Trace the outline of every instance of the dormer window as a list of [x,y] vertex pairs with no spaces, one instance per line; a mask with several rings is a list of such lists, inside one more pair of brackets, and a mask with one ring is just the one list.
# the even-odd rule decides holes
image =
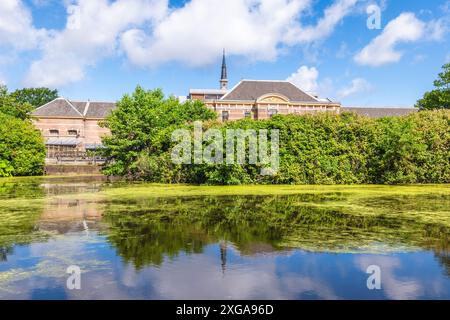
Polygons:
[[68,130],[68,135],[73,136],[77,136],[78,135],[78,131],[76,130]]
[[53,129],[52,129],[49,131],[50,135],[54,136],[58,136],[59,134],[59,130]]

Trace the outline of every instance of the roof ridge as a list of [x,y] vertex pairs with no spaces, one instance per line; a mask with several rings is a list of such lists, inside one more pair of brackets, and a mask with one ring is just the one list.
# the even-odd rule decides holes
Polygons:
[[226,100],[224,99],[237,88],[244,80],[241,80],[233,87],[223,96],[218,100]]
[[241,79],[241,81],[245,81],[260,82],[291,82],[287,80],[265,80],[257,79],[259,80],[253,79]]
[[85,118],[89,109],[90,103],[89,99],[86,103],[85,108],[83,114],[83,115]]
[[118,102],[116,101],[98,101],[86,100],[88,101],[84,100],[70,100],[71,102],[80,103],[88,103],[86,102],[95,103],[108,103],[115,104]]
[[289,83],[294,86],[299,90],[301,91],[316,101],[320,101],[319,97],[316,97],[304,90],[300,88],[292,82],[287,80],[285,81],[288,83]]
[[57,100],[60,100],[64,98],[58,97],[54,99],[39,107],[35,109],[34,109],[33,113],[38,110],[44,107],[45,107],[50,104]]
[[69,105],[71,107],[81,116],[83,117],[83,113],[82,115],[73,105],[68,99],[64,98],[63,98]]

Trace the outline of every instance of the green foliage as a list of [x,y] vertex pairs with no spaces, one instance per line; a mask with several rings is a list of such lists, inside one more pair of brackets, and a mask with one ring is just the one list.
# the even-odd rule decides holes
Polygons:
[[450,63],[443,65],[443,71],[438,75],[438,79],[434,83],[435,89],[431,91],[424,94],[424,97],[417,102],[416,107],[422,110],[443,109],[450,109]]
[[14,169],[11,165],[10,163],[5,160],[0,160],[0,177],[8,177],[12,176]]
[[[132,95],[126,95],[118,102],[117,107],[102,125],[111,130],[112,136],[104,138],[103,142],[106,147],[103,151],[105,156],[110,160],[105,169],[105,173],[109,175],[116,175],[127,176],[136,178],[148,175],[162,177],[169,173],[164,173],[165,169],[158,166],[163,162],[172,170],[172,165],[167,163],[170,159],[163,153],[168,151],[171,146],[171,132],[186,122],[198,120],[210,120],[216,118],[216,114],[205,107],[200,101],[187,101],[181,104],[176,97],[166,98],[161,90],[147,91],[138,86]],[[143,164],[147,164],[147,168],[143,171]]]
[[21,102],[17,101],[13,95],[9,93],[7,87],[3,86],[0,86],[0,113],[6,114],[23,120],[29,118],[29,113],[33,110],[33,106],[26,102]]
[[422,112],[399,118],[388,118],[377,120],[376,137],[371,143],[370,167],[371,171],[372,182],[379,183],[450,183],[450,112],[445,110]]
[[226,129],[264,129],[269,131],[277,128],[280,134],[279,169],[275,176],[261,176],[262,164],[229,165],[225,164],[204,164],[176,165],[172,163],[171,152],[176,143],[171,141],[171,134],[175,129],[186,128],[192,133],[193,125],[186,122],[216,118],[214,113],[209,111],[198,102],[188,102],[181,104],[173,98],[165,99],[160,91],[145,91],[140,88],[131,96],[124,96],[117,109],[108,120],[113,136],[105,139],[105,152],[110,161],[105,171],[108,175],[118,175],[158,183],[185,183],[222,185],[257,184],[365,184],[450,183],[450,110],[424,111],[402,117],[389,117],[373,119],[346,112],[339,115],[327,113],[301,116],[295,115],[284,116],[280,115],[264,121],[243,120],[223,123],[211,121],[204,123],[203,130],[211,128],[220,130],[225,141]]
[[21,176],[38,175],[43,173],[44,162],[45,158],[45,148],[42,136],[29,120],[22,120],[0,112],[0,177],[15,175],[16,176]]
[[52,90],[48,88],[25,88],[23,89],[19,89],[15,91],[11,94],[16,100],[18,102],[22,104],[27,104],[31,105],[35,108],[42,106],[51,101],[58,98],[58,90]]

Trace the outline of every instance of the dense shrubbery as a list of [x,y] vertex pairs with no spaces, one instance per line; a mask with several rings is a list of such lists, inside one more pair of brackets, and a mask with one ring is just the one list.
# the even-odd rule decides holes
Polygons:
[[[212,121],[215,115],[197,102],[180,103],[174,98],[165,99],[160,91],[146,92],[139,88],[132,97],[127,96],[119,103],[119,107],[105,124],[112,129],[113,137],[105,139],[105,152],[110,160],[104,171],[108,174],[122,175],[134,179],[167,183],[226,184],[261,183],[290,184],[360,184],[369,183],[391,184],[414,183],[450,183],[450,111],[425,111],[403,117],[389,117],[375,120],[349,113],[340,115],[324,114],[301,116],[276,116],[270,120],[260,121],[244,120],[222,124]],[[276,176],[261,176],[259,165],[176,165],[171,162],[171,151],[174,145],[171,141],[171,133],[177,128],[184,127],[192,129],[192,125],[185,121],[210,120],[203,125],[205,130],[212,127],[224,131],[230,128],[280,130],[280,168]]]
[[[17,99],[20,92],[21,99],[25,99],[28,93],[34,92],[34,89],[28,89],[24,91],[18,91],[10,94],[5,86],[0,86],[0,177],[39,175],[43,173],[45,157],[45,147],[43,139],[40,132],[34,127],[29,117],[30,111],[34,108],[30,103]],[[34,96],[39,96],[36,92]],[[40,92],[41,89],[35,89]]]
[[45,148],[42,136],[29,120],[22,120],[0,112],[0,177],[15,176],[22,176],[39,175],[43,173],[45,154]]

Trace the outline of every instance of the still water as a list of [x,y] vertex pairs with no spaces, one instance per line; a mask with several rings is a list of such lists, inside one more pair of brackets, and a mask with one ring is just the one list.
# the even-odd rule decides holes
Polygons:
[[[109,183],[100,177],[76,178],[26,178],[0,180],[0,299],[450,299],[450,186],[394,187],[334,187],[317,189],[304,187],[276,187],[249,187],[249,195],[243,187],[179,187],[156,185]],[[81,290],[70,290],[67,286],[68,266],[78,266],[81,271]],[[369,266],[378,266],[381,271],[381,290],[368,290],[367,283]]]

